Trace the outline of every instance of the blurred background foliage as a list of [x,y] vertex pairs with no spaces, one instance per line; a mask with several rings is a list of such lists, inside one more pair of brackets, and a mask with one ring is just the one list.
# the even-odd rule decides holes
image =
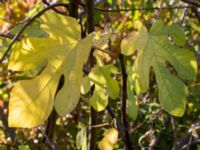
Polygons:
[[[100,9],[95,11],[95,29],[98,35],[105,32],[111,32],[114,36],[111,42],[113,57],[102,53],[99,54],[103,60],[104,64],[111,63],[119,67],[119,63],[117,59],[120,49],[120,41],[127,36],[127,34],[137,30],[139,25],[138,20],[149,28],[154,21],[159,19],[164,21],[168,25],[175,23],[179,24],[184,30],[187,37],[186,47],[195,53],[199,67],[200,63],[200,11],[196,8],[185,8],[173,9],[170,7],[179,6],[189,6],[191,5],[180,0],[140,0],[136,1],[128,0],[95,0],[95,7]],[[50,117],[45,125],[29,129],[23,129],[9,128],[7,120],[9,95],[13,82],[19,79],[23,79],[28,77],[28,73],[13,72],[7,69],[7,65],[9,58],[9,54],[0,66],[0,150],[9,149],[30,150],[45,150],[51,149],[46,136],[56,145],[62,150],[73,150],[77,149],[76,142],[76,137],[81,128],[86,127],[87,132],[89,132],[89,116],[90,112],[88,100],[83,97],[74,111],[64,117],[60,117],[56,115]],[[173,138],[175,137],[182,142],[188,138],[198,140],[200,135],[200,72],[193,83],[187,83],[189,88],[190,93],[187,99],[187,108],[183,117],[179,118],[172,117],[162,110],[158,102],[157,94],[158,90],[155,83],[155,78],[153,74],[150,75],[150,87],[147,93],[135,96],[138,107],[138,111],[129,109],[128,113],[130,126],[130,132],[131,140],[135,149],[141,149],[149,146],[153,140],[162,132],[162,137],[157,144],[155,148],[166,150],[172,149],[173,145]],[[30,18],[36,14],[40,10],[44,8],[45,4],[40,0],[0,0],[0,58],[14,36]],[[98,127],[98,140],[96,144],[103,138],[103,133],[113,126],[113,120],[105,109],[98,113],[97,120],[98,124],[103,126]],[[39,28],[40,22],[38,18],[23,34],[20,38],[28,36],[36,36],[38,37],[46,35]],[[109,100],[109,104],[114,111],[117,118],[121,118],[120,98]],[[85,29],[86,15],[84,9],[80,6],[79,11],[79,21],[82,25]],[[123,141],[119,138],[113,149],[123,149]],[[102,10],[117,10],[120,9],[130,9],[130,11],[121,11],[111,12]],[[190,149],[200,149],[200,145],[194,144]],[[68,10],[59,7],[58,9],[68,14]],[[59,0],[59,2],[67,2],[70,6],[70,1],[64,0]],[[127,69],[130,60],[131,58],[127,57]],[[57,0],[49,0],[48,3],[53,3]],[[139,114],[133,117],[134,112]],[[141,7],[143,9],[134,10]],[[52,124],[47,123],[50,121]],[[84,3],[84,1],[78,1]],[[117,81],[121,81],[116,78]]]

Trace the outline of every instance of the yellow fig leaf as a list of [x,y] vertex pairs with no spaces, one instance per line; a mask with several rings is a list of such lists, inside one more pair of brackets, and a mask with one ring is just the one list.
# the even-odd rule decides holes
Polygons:
[[117,129],[113,128],[110,129],[104,132],[104,137],[98,144],[99,149],[102,150],[113,150],[114,146],[116,143],[118,139],[118,133]]
[[[8,68],[17,71],[27,71],[38,68],[39,66],[44,68],[37,76],[29,80],[18,81],[14,86],[10,94],[9,113],[9,126],[16,127],[33,127],[42,124],[48,117],[55,103],[55,108],[60,115],[64,115],[73,110],[79,101],[80,93],[80,87],[82,79],[82,69],[83,65],[86,61],[89,54],[94,36],[93,32],[84,39],[80,41],[80,27],[77,21],[72,18],[59,15],[51,12],[46,12],[41,18],[41,29],[45,31],[49,36],[41,38],[33,37],[27,38],[16,44],[10,59]],[[64,86],[56,93],[60,78],[63,74],[64,78]]]

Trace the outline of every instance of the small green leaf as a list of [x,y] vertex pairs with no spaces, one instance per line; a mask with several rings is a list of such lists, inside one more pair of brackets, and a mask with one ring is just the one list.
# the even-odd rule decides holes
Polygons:
[[89,76],[93,82],[98,84],[102,86],[106,86],[107,87],[109,96],[114,99],[118,97],[119,95],[119,87],[117,81],[113,79],[112,74],[116,73],[117,72],[117,68],[113,65],[106,65],[102,67],[97,67],[93,68],[90,74],[89,75]]
[[76,140],[76,145],[77,149],[81,149],[82,147],[82,150],[87,150],[87,136],[86,127],[82,127],[80,131],[77,133]]
[[108,2],[111,6],[115,6],[116,5],[116,1],[114,0],[108,0]]
[[93,82],[91,82],[90,78],[87,76],[85,76],[82,81],[81,89],[81,93],[84,94],[84,95],[88,93],[93,84]]
[[105,109],[108,103],[108,99],[106,95],[105,96],[105,92],[104,88],[103,88],[100,86],[96,84],[95,83],[95,88],[94,92],[92,96],[89,100],[90,105],[97,111],[101,111]]
[[18,146],[19,150],[30,150],[30,147],[27,145],[20,145]]
[[136,102],[136,100],[134,94],[134,84],[131,82],[134,82],[134,80],[132,80],[132,74],[134,74],[130,72],[129,76],[128,74],[127,87],[127,92],[128,102],[127,100],[128,104],[127,109],[127,113],[130,118],[134,120],[136,120],[136,119],[138,115],[138,106]]

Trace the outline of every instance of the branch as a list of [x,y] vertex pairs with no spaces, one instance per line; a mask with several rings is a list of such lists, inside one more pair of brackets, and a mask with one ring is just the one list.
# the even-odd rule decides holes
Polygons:
[[[94,12],[95,14],[94,5],[94,1],[92,0],[86,0],[86,5],[87,21],[87,29],[88,33],[90,33],[94,31],[95,27],[95,23]],[[89,145],[89,150],[95,150],[97,149],[96,144],[97,135],[96,132],[97,132],[96,128],[90,128],[90,132]],[[90,124],[91,126],[95,126],[97,122],[97,113],[92,107],[91,105],[90,110],[91,110],[90,115]],[[93,67],[95,63],[95,59],[93,55],[93,53],[94,49],[92,48],[90,53],[88,62],[89,68],[90,71],[92,67]],[[92,96],[94,91],[94,90],[95,87],[93,85],[90,92],[90,96]]]
[[4,112],[4,108],[8,108],[8,103],[6,102],[4,102],[4,106],[2,107],[0,107],[0,118],[5,129],[5,133],[9,135],[11,137],[11,141],[14,142],[15,140],[16,132],[15,134],[15,129],[14,128],[10,128],[8,125],[8,114],[5,114]]
[[194,141],[191,141],[191,137],[193,136],[191,130],[191,129],[197,127],[195,126],[199,127],[200,121],[200,116],[199,118],[198,116],[197,121],[196,120],[188,130],[186,135],[180,139],[178,144],[177,148],[182,150],[187,149],[191,148],[190,147],[190,146],[198,144],[200,141],[199,139]]
[[107,54],[111,56],[116,55],[114,53],[108,50],[105,50],[101,48],[97,47],[93,45],[92,48],[96,50],[100,51]]
[[200,7],[200,1],[198,0],[182,0],[182,1],[191,5],[195,7]]
[[47,136],[45,131],[42,126],[39,126],[38,128],[41,132],[44,137],[45,137],[46,141],[52,150],[59,150],[58,146],[52,141],[50,140],[48,136]]
[[197,9],[199,8],[192,8],[192,10],[195,14],[195,15],[197,18],[200,24],[200,10]]
[[86,6],[86,5],[78,0],[70,0],[70,2],[75,4],[78,5],[79,5],[85,8]]
[[13,45],[20,37],[27,27],[34,21],[39,17],[44,14],[44,13],[50,9],[51,9],[57,6],[61,6],[68,7],[68,4],[64,3],[57,3],[50,5],[39,12],[27,22],[26,23],[19,32],[15,35],[7,48],[4,53],[1,59],[0,58],[0,63],[2,63],[6,56],[9,52],[11,49]]
[[[61,15],[65,15],[66,17],[67,13],[65,12],[60,10],[55,7],[56,8],[52,8],[55,12],[61,14]],[[42,0],[42,2],[48,6],[50,6],[50,3],[45,0]],[[69,10],[69,7],[68,6],[64,6],[68,9],[66,10]]]
[[127,103],[126,105],[127,95],[127,76],[125,67],[124,62],[123,55],[120,55],[119,58],[121,66],[122,83],[123,84],[122,87],[122,91],[121,106],[122,120],[124,129],[125,137],[125,141],[126,147],[128,150],[132,150],[133,148],[131,144],[129,133],[129,125],[127,116],[126,111],[126,107]]
[[185,8],[182,15],[182,18],[179,25],[181,27],[183,25],[185,18],[187,14],[187,8]]
[[93,128],[97,128],[101,127],[108,126],[111,124],[109,123],[105,123],[101,124],[97,124],[92,126],[91,125],[86,127],[90,127],[90,129]]
[[173,145],[173,150],[177,150],[177,144],[178,140],[177,136],[177,132],[175,119],[172,115],[171,117],[171,121],[173,132],[173,136],[174,140],[173,138],[174,142]]
[[78,7],[79,5],[71,2],[69,6],[69,16],[76,18],[78,18]]
[[55,129],[57,116],[58,116],[56,111],[54,107],[53,110],[48,118],[46,128],[45,134],[46,134],[50,141],[53,141],[54,137],[54,131]]
[[[0,34],[0,38],[1,37],[12,39],[14,38],[14,35],[10,34]],[[20,41],[21,39],[21,37],[16,40]]]
[[182,148],[182,150],[188,149],[192,146],[199,144],[200,144],[200,139],[196,139],[198,140],[193,141],[189,144],[184,145]]
[[122,127],[121,128],[120,122],[116,117],[114,112],[110,106],[111,105],[107,105],[107,107],[106,108],[109,113],[113,119],[115,118],[116,119],[116,123],[118,131],[120,135],[124,141],[125,143],[125,139]]
[[171,117],[172,116],[168,115],[164,122],[163,127],[160,132],[156,137],[155,140],[152,141],[149,146],[151,148],[149,149],[154,149],[156,145],[158,145],[160,142],[164,134],[164,133],[168,126],[170,122],[171,118]]
[[116,12],[129,11],[144,11],[142,10],[147,11],[159,10],[166,9],[183,9],[188,8],[192,8],[195,6],[168,6],[166,7],[145,7],[137,8],[123,9],[108,9],[94,8],[98,11],[105,12],[114,12],[112,13]]
[[[120,9],[104,9],[96,7],[95,8],[96,11],[105,12],[111,12],[115,13],[115,12],[130,11],[138,11],[136,10],[141,11],[143,10],[148,11],[158,10],[167,9],[183,9],[188,8],[192,8],[195,6],[186,6],[182,5],[184,6],[174,6],[158,7],[146,7],[136,8]],[[80,2],[81,1],[75,0],[70,0],[71,2],[81,6],[84,8],[86,7],[85,4]],[[198,7],[200,7],[199,5]]]

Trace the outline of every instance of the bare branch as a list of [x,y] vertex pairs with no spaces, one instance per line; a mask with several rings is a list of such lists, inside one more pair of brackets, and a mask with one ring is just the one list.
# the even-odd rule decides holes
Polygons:
[[121,102],[121,106],[122,120],[124,129],[125,137],[125,141],[126,147],[128,150],[132,150],[133,149],[130,138],[129,133],[129,125],[127,115],[126,109],[127,93],[127,78],[126,69],[124,63],[123,55],[120,55],[119,57],[121,66],[122,82],[123,86],[122,84]]
[[[144,11],[142,10],[147,11],[159,10],[164,9],[183,9],[188,8],[192,8],[195,6],[187,6],[184,5],[180,6],[174,6],[158,7],[146,7],[136,8],[120,9],[104,9],[96,7],[95,8],[96,11],[107,12],[111,12],[116,13],[114,12],[129,11],[138,11],[136,10],[140,11]],[[75,0],[71,0],[71,2],[81,6],[85,8],[85,4],[80,2],[81,1]],[[200,7],[199,5],[198,7]]]
[[39,126],[38,129],[39,129],[46,140],[46,141],[52,150],[59,150],[58,146],[52,141],[51,141],[47,135],[46,134],[45,129],[41,126]]
[[200,24],[200,10],[197,8],[192,8],[192,10],[195,14],[195,15],[197,18]]
[[91,47],[95,50],[97,50],[110,55],[111,56],[115,55],[111,52],[112,51],[102,49],[98,47],[94,46]]
[[[9,34],[0,34],[0,37],[9,38],[9,39],[13,39],[15,35]],[[20,41],[21,39],[21,37],[16,40]]]
[[105,12],[114,12],[112,13],[116,12],[129,11],[151,11],[165,9],[183,9],[188,8],[192,8],[195,6],[186,6],[182,5],[184,6],[174,6],[160,7],[145,7],[137,8],[123,9],[108,9],[94,8],[98,11]]
[[[58,13],[66,16],[68,14],[65,12],[60,10],[55,7],[56,8],[52,8],[54,11]],[[50,6],[50,5],[46,0],[42,0],[42,2],[48,6]],[[68,9],[66,10],[69,10],[69,7],[68,6],[64,6]]]
[[184,2],[194,6],[195,7],[200,7],[200,1],[198,0],[181,0]]
[[164,122],[163,127],[160,132],[156,137],[155,140],[152,141],[149,146],[151,149],[154,149],[156,145],[158,145],[161,140],[162,136],[163,138],[164,133],[168,126],[170,122],[171,117],[172,116],[168,115]]
[[107,105],[107,107],[106,108],[109,113],[113,119],[115,118],[116,119],[116,123],[118,131],[123,140],[125,141],[125,139],[122,127],[121,128],[120,122],[116,117],[115,113],[114,112],[110,106],[111,105]]
[[174,139],[173,138],[174,142],[173,145],[173,150],[177,150],[177,144],[178,140],[177,136],[177,132],[175,119],[172,115],[171,117],[171,122],[173,131],[173,135]]

